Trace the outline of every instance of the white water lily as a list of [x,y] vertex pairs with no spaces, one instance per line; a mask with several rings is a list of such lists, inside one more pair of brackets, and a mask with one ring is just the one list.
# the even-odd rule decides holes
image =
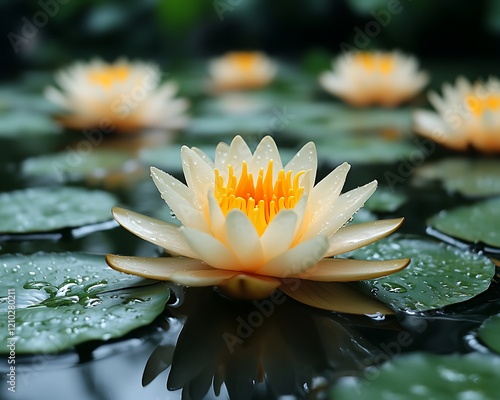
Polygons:
[[431,90],[428,97],[437,112],[422,110],[417,110],[414,114],[414,128],[416,132],[454,150],[466,150],[470,145],[480,151],[488,153],[500,152],[500,81],[496,78],[491,78],[486,82],[476,82],[472,84],[463,77],[458,77],[455,86],[445,83],[443,87],[443,93],[442,97]]
[[390,107],[395,106],[412,98],[428,83],[429,79],[426,73],[418,71],[418,63],[416,57],[405,55],[397,51],[388,52],[372,51],[357,51],[346,53],[340,56],[332,63],[333,71],[328,71],[321,74],[319,79],[323,88],[330,93],[339,97],[351,105],[358,106],[378,105]]
[[114,218],[124,227],[136,235],[160,246],[174,257],[149,258],[108,255],[107,262],[113,269],[150,278],[171,281],[188,286],[216,286],[229,296],[245,299],[265,298],[289,278],[322,282],[343,282],[380,277],[400,270],[410,263],[408,259],[381,261],[362,261],[331,257],[353,250],[382,238],[398,228],[403,219],[385,220],[345,226],[378,186],[374,181],[345,193],[340,194],[350,166],[346,163],[339,166],[314,187],[317,159],[315,145],[310,141],[283,167],[276,143],[268,136],[262,139],[253,154],[243,139],[237,135],[229,146],[223,142],[218,145],[214,162],[197,148],[182,147],[182,159],[186,185],[161,170],[151,168],[152,177],[160,193],[182,224],[180,227],[120,208],[113,209]]
[[68,112],[59,118],[62,124],[73,129],[82,129],[99,128],[106,133],[113,131],[135,131],[145,128],[176,129],[184,127],[189,122],[185,114],[188,104],[185,99],[174,98],[178,87],[172,82],[161,83],[161,72],[156,64],[140,62],[130,62],[125,59],[120,59],[113,63],[107,63],[97,58],[87,63],[83,62],[76,62],[72,65],[55,73],[55,80],[60,89],[51,86],[46,88],[45,95],[48,99]]
[[277,68],[276,64],[261,52],[230,52],[222,56],[214,59],[209,62],[209,72],[211,79],[211,89],[215,91],[225,91],[244,90],[260,88],[269,84],[275,76]]

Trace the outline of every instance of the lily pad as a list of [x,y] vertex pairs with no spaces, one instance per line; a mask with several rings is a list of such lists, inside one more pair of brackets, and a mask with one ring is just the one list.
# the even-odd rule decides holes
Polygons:
[[330,393],[332,399],[338,400],[351,399],[367,400],[380,399],[400,399],[411,400],[426,399],[441,400],[456,399],[493,400],[498,398],[498,381],[500,377],[500,358],[485,354],[475,353],[464,355],[435,355],[423,353],[414,353],[400,356],[378,368],[372,367],[366,370],[364,378],[343,378],[339,380]]
[[[169,290],[163,285],[132,276],[116,272],[107,266],[102,255],[79,253],[37,253],[30,255],[0,255],[0,280],[6,289],[0,298],[0,339],[3,344],[14,340],[16,353],[44,353],[61,352],[83,342],[91,340],[105,340],[120,337],[136,328],[150,323],[162,312],[169,297]],[[15,318],[14,325],[9,325],[8,311],[15,307]],[[4,353],[10,350],[3,345],[0,352]]]
[[80,227],[112,220],[111,208],[118,204],[118,200],[111,194],[103,191],[72,187],[43,187],[0,193],[0,234],[24,234],[55,231],[60,229]]
[[479,339],[495,352],[500,353],[500,314],[498,314],[488,318],[488,319],[484,321],[478,330],[478,335]]
[[95,150],[89,154],[81,155],[72,150],[72,151],[50,154],[29,158],[23,161],[21,165],[21,172],[27,176],[45,177],[50,178],[55,181],[62,182],[77,180],[83,177],[103,177],[112,171],[125,170],[132,170],[136,168],[136,164],[135,160],[131,160],[128,154],[120,151],[100,150]]
[[190,135],[213,137],[224,137],[230,135],[231,137],[235,135],[255,134],[264,135],[273,133],[273,121],[276,118],[263,112],[263,114],[226,115],[216,115],[193,118],[187,128],[186,133]]
[[416,171],[415,179],[422,181],[433,180],[440,180],[448,191],[461,193],[466,196],[474,197],[489,196],[500,194],[500,161],[492,159],[468,159],[460,158],[458,159],[446,159],[420,167]]
[[318,159],[337,164],[344,161],[360,164],[375,163],[391,163],[401,159],[410,157],[415,152],[419,151],[411,142],[404,140],[394,140],[375,135],[357,135],[353,134],[348,136],[343,134],[332,134],[328,140],[316,142],[318,153]]
[[404,204],[407,200],[407,196],[403,193],[398,191],[392,190],[387,187],[379,187],[370,198],[369,198],[364,207],[372,211],[379,212],[391,212],[395,211]]
[[449,236],[470,242],[476,243],[481,242],[495,247],[500,248],[500,198],[490,199],[472,205],[464,206],[449,210],[443,211],[431,217],[427,222],[429,226]]
[[395,309],[409,312],[424,311],[439,308],[456,303],[465,301],[487,290],[495,273],[495,266],[487,257],[427,239],[413,236],[395,235],[349,253],[355,259],[380,260],[411,258],[411,262],[408,267],[397,273],[385,277],[359,282],[359,287]]
[[0,137],[16,137],[20,136],[56,134],[61,132],[62,128],[48,116],[43,114],[33,112],[21,111],[11,111],[0,113]]

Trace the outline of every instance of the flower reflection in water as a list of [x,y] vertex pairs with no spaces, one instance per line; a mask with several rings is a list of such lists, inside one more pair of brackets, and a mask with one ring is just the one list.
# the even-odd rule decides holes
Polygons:
[[251,303],[228,301],[208,288],[192,288],[186,290],[185,298],[178,308],[169,307],[172,316],[171,321],[184,320],[184,325],[178,336],[176,345],[172,342],[171,335],[157,347],[147,362],[143,376],[143,386],[147,385],[168,368],[167,390],[182,390],[182,398],[201,399],[210,394],[230,399],[275,398],[284,395],[293,395],[303,398],[325,389],[332,379],[342,375],[358,374],[380,356],[381,351],[358,332],[356,326],[368,325],[377,328],[393,328],[391,320],[373,320],[366,317],[353,319],[307,307],[287,297],[282,293],[271,298]]

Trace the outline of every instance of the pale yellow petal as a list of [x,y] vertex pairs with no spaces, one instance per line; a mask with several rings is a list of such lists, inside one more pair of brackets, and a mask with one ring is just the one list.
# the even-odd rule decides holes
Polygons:
[[195,152],[199,157],[209,165],[212,169],[215,168],[215,165],[213,160],[205,153],[200,149],[196,147],[192,147],[191,150]]
[[108,254],[106,260],[109,266],[116,270],[130,274],[141,276],[146,278],[169,281],[177,283],[181,285],[197,287],[200,286],[212,286],[221,284],[237,275],[239,272],[215,269],[198,260],[180,257],[165,257],[157,258],[135,257],[120,256]]
[[381,220],[358,224],[350,225],[346,227],[342,228],[329,238],[330,246],[325,256],[325,257],[329,257],[356,249],[369,244],[386,236],[395,231],[402,223],[405,218],[398,218],[400,219]]
[[114,217],[119,224],[134,234],[143,239],[164,248],[166,251],[176,255],[182,255],[187,257],[198,258],[195,252],[193,252],[180,232],[179,227],[132,211],[117,207],[111,209]]
[[314,184],[316,178],[317,164],[317,154],[315,144],[312,142],[308,142],[310,143],[305,144],[285,166],[284,169],[286,171],[292,170],[294,175],[301,171],[311,171],[310,181]]
[[208,204],[209,220],[213,236],[217,238],[220,241],[225,244],[227,243],[226,238],[225,217],[217,201],[214,196],[211,190],[208,195]]
[[279,170],[283,168],[279,151],[274,141],[271,136],[265,136],[260,142],[257,147],[254,153],[252,158],[248,164],[248,171],[252,173],[254,177],[258,176],[261,168],[262,168],[266,171],[270,160],[273,160],[273,180],[274,182],[277,178]]
[[209,234],[195,229],[181,227],[180,230],[186,241],[192,250],[196,253],[198,257],[212,267],[227,270],[240,270],[240,263],[233,253],[221,242]]
[[318,234],[322,234],[328,237],[332,235],[347,222],[351,219],[355,212],[362,207],[366,200],[373,194],[377,186],[377,181],[373,181],[365,185],[352,190],[339,196],[335,202],[330,206],[329,211],[321,220],[317,218],[312,221],[304,232],[301,240],[306,240]]
[[225,229],[226,227],[226,239],[229,247],[233,253],[238,259],[241,266],[240,270],[245,271],[255,271],[257,267],[262,266],[264,259],[263,250],[261,246],[260,238],[253,224],[247,216],[241,211],[236,209],[229,212],[226,218]]
[[261,238],[261,243],[265,259],[270,260],[282,253],[286,251],[291,247],[298,218],[296,212],[292,210],[281,210],[269,224]]
[[255,272],[261,275],[265,275],[284,278],[305,271],[318,263],[318,261],[322,259],[328,248],[328,239],[321,235],[319,235],[309,240],[301,243],[267,262],[263,267]]
[[317,282],[291,279],[285,282],[279,287],[286,295],[300,302],[313,307],[342,313],[371,315],[379,313],[386,315],[394,314],[395,312],[377,300],[361,292],[347,283],[327,282]]
[[409,263],[411,259],[401,259],[381,261],[354,260],[350,259],[333,258],[325,258],[319,262],[312,268],[296,275],[297,278],[317,281],[336,282],[345,282],[371,279],[391,274],[399,271],[405,268]]
[[190,192],[188,188],[174,178],[160,170],[153,167],[151,169],[151,175],[155,184],[160,192],[162,197],[170,207],[176,216],[185,226],[201,230],[205,232],[209,232],[210,228],[203,212],[199,209],[186,197]]
[[206,199],[209,190],[213,190],[214,187],[215,175],[213,168],[197,154],[197,153],[186,146],[182,146],[181,153],[183,169],[187,185],[190,189],[195,191],[195,195],[198,201],[203,203],[199,206],[203,209],[207,208]]

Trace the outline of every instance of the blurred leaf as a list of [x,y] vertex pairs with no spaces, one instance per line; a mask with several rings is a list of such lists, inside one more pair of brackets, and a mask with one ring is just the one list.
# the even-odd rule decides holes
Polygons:
[[212,2],[207,2],[203,0],[192,0],[188,1],[180,0],[169,0],[167,1],[159,1],[157,4],[157,16],[160,18],[166,29],[174,31],[180,31],[185,30],[192,26],[197,18],[204,12],[212,12],[215,18],[216,13]]
[[0,193],[0,234],[20,234],[52,231],[64,228],[84,226],[112,220],[111,207],[118,205],[118,200],[111,194],[106,192],[81,188],[65,187],[41,187]]
[[34,112],[19,110],[0,113],[0,137],[12,137],[36,135],[57,134],[61,132],[61,127],[48,116]]
[[367,201],[364,207],[372,211],[379,212],[391,212],[395,211],[403,205],[407,200],[407,196],[403,193],[387,187],[379,187],[371,197]]
[[431,217],[426,223],[444,234],[473,243],[483,242],[485,244],[500,248],[500,198],[496,198],[474,204],[443,211]]
[[422,353],[414,353],[399,356],[379,367],[372,367],[366,370],[365,378],[358,378],[346,377],[337,382],[330,393],[330,398],[337,400],[360,400],[389,399],[422,400],[427,399],[440,400],[459,399],[492,400],[498,398],[498,381],[500,377],[500,358],[479,353],[446,355],[437,355]]
[[477,334],[479,339],[485,344],[492,350],[500,354],[500,314],[497,314],[490,317],[483,322],[479,328]]
[[428,180],[439,180],[449,192],[458,192],[464,195],[473,197],[497,195],[500,194],[500,161],[493,159],[475,159],[458,158],[454,159],[446,159],[422,166],[416,170],[415,183],[419,184]]

